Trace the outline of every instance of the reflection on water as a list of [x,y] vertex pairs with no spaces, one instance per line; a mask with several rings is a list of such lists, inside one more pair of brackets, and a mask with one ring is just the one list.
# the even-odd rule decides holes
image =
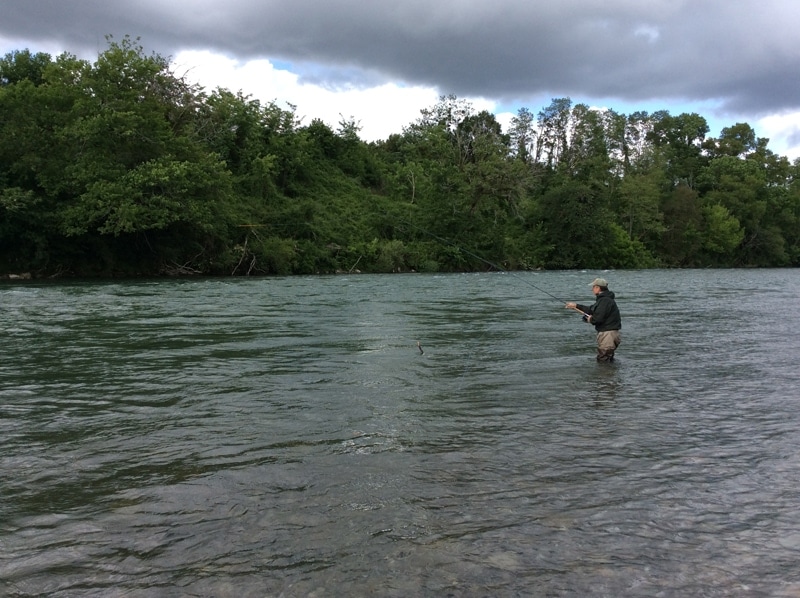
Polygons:
[[799,274],[778,270],[608,272],[623,313],[623,340],[615,365],[595,364],[593,330],[535,287],[545,288],[555,296],[582,300],[591,272],[426,276],[375,276],[1,286],[4,358],[0,364],[0,593],[10,596],[327,596],[378,595],[795,596],[800,594],[800,460],[796,318],[790,309]]

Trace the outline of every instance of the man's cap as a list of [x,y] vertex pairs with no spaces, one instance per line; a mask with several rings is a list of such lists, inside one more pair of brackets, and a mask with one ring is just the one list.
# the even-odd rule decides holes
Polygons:
[[588,285],[591,287],[597,286],[607,288],[608,286],[608,281],[602,278],[596,278]]

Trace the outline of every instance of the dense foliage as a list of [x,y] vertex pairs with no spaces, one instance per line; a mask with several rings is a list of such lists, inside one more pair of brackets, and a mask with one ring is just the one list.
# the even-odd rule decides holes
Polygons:
[[774,154],[748,124],[737,123],[711,139],[705,118],[697,114],[637,113],[628,115],[596,110],[560,97],[536,114],[521,108],[505,134],[491,113],[474,111],[470,104],[453,96],[444,97],[399,133],[375,144],[361,141],[356,121],[343,121],[335,131],[318,119],[304,125],[294,112],[222,89],[207,92],[172,73],[168,59],[145,53],[135,40],[111,42],[94,64],[67,54],[55,57],[21,50],[0,58],[0,274],[107,276],[196,273],[233,275],[311,273],[360,270],[377,272],[547,268],[600,268],[714,266],[795,266],[800,264],[800,164]]

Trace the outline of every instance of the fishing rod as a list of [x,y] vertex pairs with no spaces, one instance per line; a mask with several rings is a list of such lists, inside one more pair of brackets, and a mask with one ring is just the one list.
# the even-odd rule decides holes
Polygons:
[[[525,279],[518,276],[514,273],[503,268],[497,264],[480,256],[445,238],[439,236],[435,234],[409,222],[402,222],[406,225],[416,229],[421,232],[447,245],[449,245],[466,254],[488,265],[498,271],[512,276],[542,293],[565,305],[567,302]],[[590,315],[577,308],[571,308],[583,315],[587,317]]]
[[574,307],[567,305],[567,308],[571,309],[581,314],[584,318],[588,318],[592,316],[589,314],[581,310],[576,306],[577,307]]

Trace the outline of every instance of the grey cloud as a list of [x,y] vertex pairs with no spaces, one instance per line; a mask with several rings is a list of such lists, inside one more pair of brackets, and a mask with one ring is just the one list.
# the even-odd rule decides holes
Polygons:
[[584,98],[615,98],[632,103],[650,101],[715,101],[728,112],[759,114],[800,107],[800,47],[793,40],[800,23],[800,5],[780,0],[705,0],[648,0],[566,0],[542,2],[531,0],[372,0],[266,0],[211,1],[99,0],[5,0],[0,35],[40,42],[58,42],[71,52],[92,56],[105,47],[104,34],[140,36],[143,46],[168,56],[184,49],[209,48],[244,59],[262,57],[309,65],[304,76],[332,87],[344,84],[369,84],[382,79],[434,86],[444,93],[492,98],[509,102],[545,95]]

